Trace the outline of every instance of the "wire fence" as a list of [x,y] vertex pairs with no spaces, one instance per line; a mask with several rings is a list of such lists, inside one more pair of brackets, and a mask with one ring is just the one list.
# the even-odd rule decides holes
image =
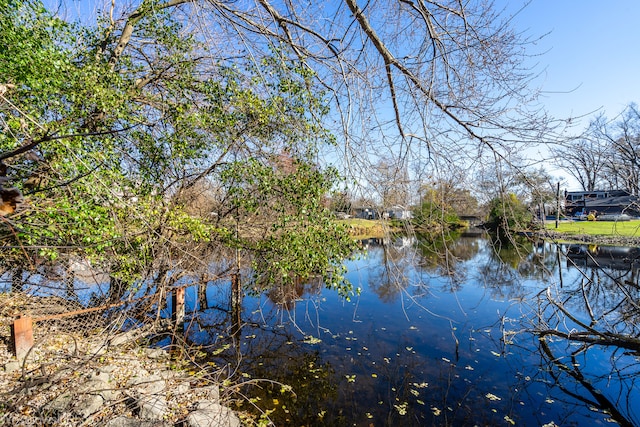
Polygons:
[[2,297],[0,304],[0,313],[3,325],[20,315],[32,318],[38,327],[33,329],[36,334],[62,327],[69,333],[81,332],[85,334],[106,326],[114,320],[114,316],[106,316],[108,309],[123,305],[123,302],[109,302],[109,279],[107,274],[94,269],[87,263],[76,260],[72,260],[66,264],[45,265],[28,269],[18,268],[4,272],[0,278],[0,290]]
[[[132,395],[127,391],[141,369],[162,370],[181,362],[193,360],[188,353],[190,349],[184,333],[184,325],[198,316],[196,309],[206,308],[206,290],[213,283],[229,282],[232,276],[223,264],[216,274],[211,269],[197,273],[176,272],[154,273],[152,277],[115,292],[109,274],[94,268],[86,262],[71,257],[69,262],[0,270],[0,339],[5,345],[0,346],[0,425],[20,425],[48,420],[41,425],[89,425],[85,419],[97,416],[107,418],[127,409],[126,402]],[[181,354],[168,365],[146,357],[146,351],[153,353],[153,346],[139,345],[140,340],[148,344],[169,335],[171,344],[164,353]],[[169,387],[161,392],[175,408],[163,415],[177,417],[186,407]],[[109,376],[108,392],[85,391],[83,382],[95,383],[100,376]],[[194,288],[195,305],[185,318],[185,296],[187,288]],[[99,410],[86,405],[99,393],[103,405]],[[217,374],[210,372],[197,378],[200,383]],[[185,381],[187,385],[191,379],[174,379],[162,383]],[[72,414],[75,419],[61,420],[64,414]],[[108,398],[109,392],[119,398]],[[203,389],[197,392],[210,393]]]

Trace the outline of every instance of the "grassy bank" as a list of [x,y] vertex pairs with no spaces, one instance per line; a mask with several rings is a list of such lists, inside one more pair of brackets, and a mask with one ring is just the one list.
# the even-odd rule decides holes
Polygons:
[[[577,241],[593,241],[604,240],[600,243],[614,243],[618,239],[627,239],[640,240],[640,220],[635,220],[631,221],[561,221],[557,230],[555,227],[555,222],[549,221],[545,223],[545,228],[552,234],[557,234],[557,238],[568,241],[576,240]],[[393,224],[391,221],[371,220],[353,218],[337,221],[347,226],[351,235],[360,238],[366,238],[383,237],[386,232],[398,230],[397,224]]]
[[346,225],[349,231],[350,235],[362,239],[383,237],[386,231],[387,232],[398,229],[390,221],[380,220],[371,220],[356,218],[351,218],[343,220],[338,220],[339,223]]
[[561,221],[558,228],[555,228],[555,222],[547,222],[544,227],[551,232],[555,232],[563,234],[569,239],[573,236],[615,237],[636,238],[640,238],[640,220],[635,220],[631,221]]

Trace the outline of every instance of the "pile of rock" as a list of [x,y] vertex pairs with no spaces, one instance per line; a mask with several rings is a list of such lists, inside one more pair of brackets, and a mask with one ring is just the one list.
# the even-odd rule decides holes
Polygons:
[[182,426],[197,427],[235,427],[241,425],[239,417],[229,408],[223,404],[218,385],[199,376],[189,375],[182,369],[172,369],[175,364],[167,351],[158,348],[120,347],[111,346],[98,351],[93,347],[84,352],[61,347],[59,356],[67,354],[66,364],[47,365],[42,363],[42,349],[35,348],[24,363],[11,359],[3,361],[4,369],[0,374],[0,385],[5,385],[0,392],[0,399],[8,403],[0,406],[0,425],[102,425],[110,427]]

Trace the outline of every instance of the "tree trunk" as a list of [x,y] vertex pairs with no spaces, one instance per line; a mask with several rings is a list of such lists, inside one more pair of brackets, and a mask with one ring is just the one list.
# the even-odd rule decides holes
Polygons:
[[232,336],[236,345],[236,349],[239,351],[240,342],[239,338],[241,334],[241,320],[242,298],[242,294],[240,282],[240,274],[234,273],[231,277],[231,330]]

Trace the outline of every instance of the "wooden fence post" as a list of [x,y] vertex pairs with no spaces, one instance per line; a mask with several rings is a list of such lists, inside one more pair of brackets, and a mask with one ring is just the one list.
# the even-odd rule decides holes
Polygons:
[[[231,275],[231,303],[232,325],[231,329],[233,337],[239,336],[241,329],[241,318],[242,296],[242,290],[240,280],[240,275],[236,273]],[[236,342],[239,344],[239,341]]]
[[23,359],[34,344],[33,335],[33,324],[31,316],[19,315],[14,321],[11,327],[11,339],[15,355],[17,359]]
[[198,311],[203,311],[207,309],[208,308],[207,287],[208,283],[203,278],[199,284],[198,285],[198,296],[197,301]]
[[174,290],[172,294],[172,318],[175,325],[177,329],[182,329],[184,325],[185,309],[185,292],[186,290],[183,286]]

